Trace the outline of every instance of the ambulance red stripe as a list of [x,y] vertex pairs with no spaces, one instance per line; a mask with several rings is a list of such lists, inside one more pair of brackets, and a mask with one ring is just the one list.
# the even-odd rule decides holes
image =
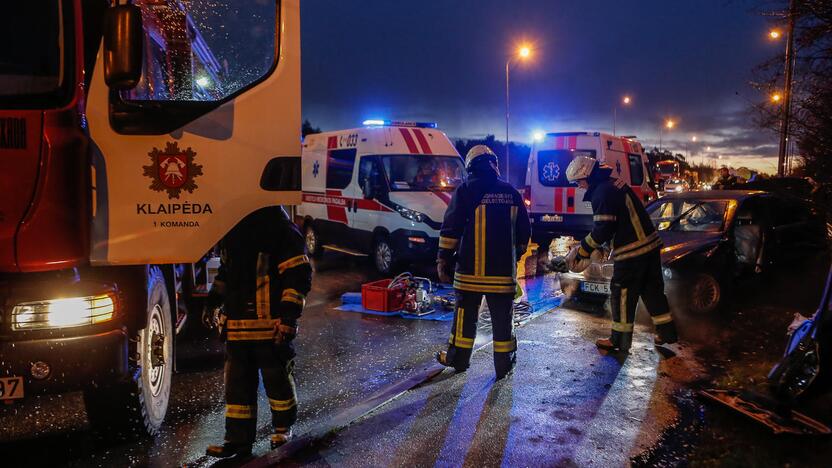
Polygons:
[[[340,202],[335,207],[327,202],[327,216],[330,221],[340,222],[348,225],[347,215],[345,206],[342,207]],[[329,197],[333,197],[346,205],[346,201],[341,196],[341,190],[327,190],[325,194]]]
[[424,135],[421,129],[415,128],[413,131],[420,146],[421,146],[423,154],[429,154],[427,155],[433,154],[430,146],[428,141]]
[[567,213],[575,213],[576,209],[576,203],[575,199],[576,189],[574,188],[567,188]]
[[399,128],[400,131],[411,154],[418,154],[419,150],[417,147],[415,142],[408,129],[404,128]]
[[448,193],[435,191],[431,193],[433,193],[444,202],[446,206],[450,203],[451,199],[451,195]]
[[555,213],[562,213],[563,207],[563,188],[555,188],[554,193]]
[[328,142],[327,148],[329,149],[333,149],[337,148],[337,144],[338,140],[337,136],[332,136],[328,137]]
[[572,150],[577,149],[577,136],[570,136],[568,139],[568,149]]

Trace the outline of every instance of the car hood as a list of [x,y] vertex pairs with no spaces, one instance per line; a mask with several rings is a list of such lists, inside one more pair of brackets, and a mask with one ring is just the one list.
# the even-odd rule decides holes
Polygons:
[[666,265],[694,252],[700,252],[717,244],[723,236],[721,232],[712,233],[706,232],[679,232],[659,231],[659,235],[664,245],[661,251],[662,263]]
[[452,196],[452,192],[430,191],[420,191],[416,192],[391,192],[389,195],[391,201],[406,208],[420,212],[427,216],[434,222],[440,223],[444,220],[444,215]]

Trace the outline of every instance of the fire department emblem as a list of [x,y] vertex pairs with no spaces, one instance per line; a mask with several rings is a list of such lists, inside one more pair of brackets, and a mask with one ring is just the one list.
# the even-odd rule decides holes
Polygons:
[[559,165],[558,165],[553,162],[550,162],[543,167],[543,175],[544,179],[550,182],[556,181],[560,176],[560,169]]
[[176,142],[168,142],[163,152],[155,147],[148,154],[151,160],[151,165],[143,167],[144,175],[153,179],[149,189],[160,192],[167,191],[170,199],[178,199],[182,190],[192,193],[199,186],[194,182],[194,178],[203,174],[201,165],[193,163],[196,154],[190,147],[181,151]]

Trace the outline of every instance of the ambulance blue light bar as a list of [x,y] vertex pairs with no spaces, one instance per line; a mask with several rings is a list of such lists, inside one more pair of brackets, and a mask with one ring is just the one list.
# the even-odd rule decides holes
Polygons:
[[375,126],[407,127],[424,128],[437,128],[437,124],[429,122],[420,122],[398,121],[390,120],[368,119],[363,122],[363,125],[368,127]]

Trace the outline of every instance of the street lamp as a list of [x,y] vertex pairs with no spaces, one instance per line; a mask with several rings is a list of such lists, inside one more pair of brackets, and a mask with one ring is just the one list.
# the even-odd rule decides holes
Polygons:
[[667,130],[669,131],[673,129],[675,125],[674,121],[670,119],[667,119],[662,126],[659,127],[660,137],[659,151],[662,152],[663,130],[665,128],[669,129]]
[[[618,107],[617,104],[614,108],[613,131],[613,133],[614,137],[616,134],[617,120],[617,111]],[[632,99],[629,95],[625,95],[621,100],[621,104],[624,106],[628,106],[632,103]]]
[[545,133],[541,131],[534,131],[532,137],[535,142],[542,142],[545,136]]
[[773,93],[770,98],[773,103],[779,103],[782,99],[782,95],[779,93]]
[[526,60],[530,58],[532,54],[532,48],[528,45],[521,45],[517,50],[515,54],[508,57],[505,67],[506,82],[505,91],[505,103],[506,135],[505,148],[506,170],[506,181],[510,182],[510,166],[509,143],[510,100],[510,68],[512,63],[515,59],[522,60]]
[[781,32],[780,31],[776,29],[772,29],[771,31],[770,29],[769,35],[770,39],[774,40],[778,40],[781,36]]

